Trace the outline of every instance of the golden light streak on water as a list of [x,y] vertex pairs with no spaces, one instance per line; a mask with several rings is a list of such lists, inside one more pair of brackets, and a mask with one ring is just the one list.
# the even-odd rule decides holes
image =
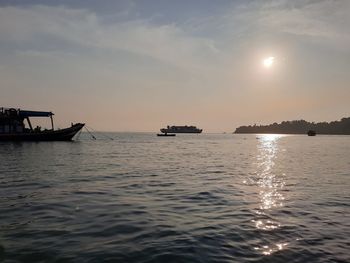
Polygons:
[[[257,184],[259,188],[259,193],[260,203],[257,215],[269,215],[269,211],[283,207],[284,195],[279,191],[285,186],[285,182],[281,176],[274,171],[275,162],[279,149],[278,140],[285,135],[265,134],[267,135],[260,135],[256,138],[259,140],[258,145],[258,153],[257,158],[258,162],[257,169]],[[251,220],[255,225],[255,227],[261,231],[272,231],[282,227],[279,222],[267,219]],[[275,244],[264,244],[259,247],[255,247],[255,249],[260,251],[264,255],[270,255],[275,252],[283,249],[288,244],[280,242]]]

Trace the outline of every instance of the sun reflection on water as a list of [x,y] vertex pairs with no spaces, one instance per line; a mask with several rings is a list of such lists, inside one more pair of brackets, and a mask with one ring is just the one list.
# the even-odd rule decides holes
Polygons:
[[260,207],[261,210],[265,210],[270,209],[274,207],[279,207],[283,206],[284,197],[279,191],[279,189],[283,188],[285,183],[273,172],[273,168],[275,164],[275,160],[277,156],[278,148],[277,142],[283,135],[268,134],[266,135],[262,135],[259,137],[258,152],[258,168],[257,172],[258,176],[258,180],[257,183],[260,188],[260,192],[259,193],[261,202]]
[[260,251],[264,255],[270,255],[278,251],[280,251],[284,249],[288,244],[289,243],[278,243],[273,246],[263,245],[265,246],[260,247],[256,247],[253,249]]
[[[265,134],[267,135],[260,135],[256,138],[260,141],[258,142],[257,169],[256,174],[257,176],[255,182],[258,187],[259,205],[256,211],[257,218],[251,221],[259,231],[267,232],[268,231],[275,231],[282,227],[278,221],[271,219],[270,212],[284,206],[284,197],[280,190],[285,186],[285,182],[281,176],[281,174],[276,174],[275,163],[279,149],[278,140],[285,135]],[[275,243],[275,241],[267,242],[265,240],[253,249],[260,251],[264,255],[270,255],[278,251],[283,250],[288,243],[282,242]]]
[[268,220],[265,221],[261,220],[251,220],[254,222],[257,229],[266,230],[271,230],[279,228],[281,226],[280,223],[274,221]]

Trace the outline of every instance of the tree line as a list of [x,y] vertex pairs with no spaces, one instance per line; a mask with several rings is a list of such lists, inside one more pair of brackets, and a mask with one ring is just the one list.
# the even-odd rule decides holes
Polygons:
[[234,133],[266,133],[289,134],[306,134],[309,130],[313,130],[318,134],[331,134],[346,135],[350,135],[350,117],[346,117],[348,118],[343,118],[339,121],[325,122],[314,123],[316,122],[309,122],[302,120],[284,121],[280,123],[275,123],[267,125],[257,125],[241,126],[237,128]]

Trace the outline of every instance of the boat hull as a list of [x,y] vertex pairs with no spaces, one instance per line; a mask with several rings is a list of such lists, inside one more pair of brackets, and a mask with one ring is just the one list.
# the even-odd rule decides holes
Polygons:
[[177,129],[161,129],[160,131],[163,133],[201,133],[202,131],[202,129],[191,130],[189,129],[185,130],[184,128],[183,130]]
[[77,123],[68,128],[53,131],[51,130],[39,132],[16,133],[6,134],[0,134],[0,141],[69,141],[83,128],[85,124],[81,123]]

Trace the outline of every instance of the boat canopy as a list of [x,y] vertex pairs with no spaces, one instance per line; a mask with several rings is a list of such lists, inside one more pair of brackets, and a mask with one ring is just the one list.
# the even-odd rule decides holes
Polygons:
[[55,115],[51,112],[35,111],[20,110],[19,113],[20,116],[24,118],[29,117],[52,117],[50,116]]

